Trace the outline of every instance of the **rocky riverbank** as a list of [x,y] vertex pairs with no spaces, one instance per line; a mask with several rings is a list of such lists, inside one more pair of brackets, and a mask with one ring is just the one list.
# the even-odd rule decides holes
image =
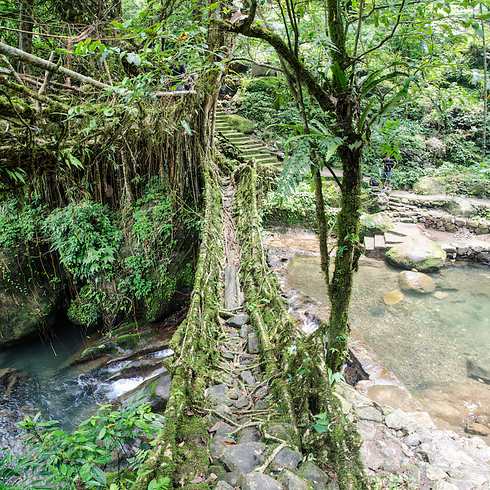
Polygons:
[[[251,330],[246,314],[227,320],[225,327],[227,338],[220,347],[222,360],[216,378],[216,383],[206,389],[207,413],[205,419],[210,436],[207,446],[213,464],[209,473],[197,477],[195,483],[216,481],[216,488],[222,490],[243,489],[279,490],[338,489],[335,468],[325,472],[303,452],[294,446],[291,427],[281,421],[282,414],[269,395],[269,381],[262,378],[256,336]],[[407,413],[373,401],[342,381],[336,385],[335,391],[347,419],[355,423],[363,442],[361,449],[362,460],[373,483],[395,478],[400,482],[411,482],[411,488],[441,490],[466,490],[490,488],[490,449],[482,439],[475,437],[470,439],[462,438],[452,431],[438,430],[426,412]]]

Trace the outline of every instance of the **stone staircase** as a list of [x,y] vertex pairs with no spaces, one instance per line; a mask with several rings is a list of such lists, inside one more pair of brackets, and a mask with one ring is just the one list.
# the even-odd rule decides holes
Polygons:
[[408,229],[401,223],[396,223],[393,229],[388,232],[371,237],[367,236],[364,238],[365,254],[367,257],[378,258],[382,258],[387,250],[399,243],[402,243],[410,234]]
[[226,137],[227,140],[237,148],[245,159],[255,158],[256,161],[261,164],[278,165],[280,164],[277,157],[266,147],[259,141],[254,139],[243,133],[239,132],[229,124],[226,119],[226,114],[218,104],[216,111],[216,130]]

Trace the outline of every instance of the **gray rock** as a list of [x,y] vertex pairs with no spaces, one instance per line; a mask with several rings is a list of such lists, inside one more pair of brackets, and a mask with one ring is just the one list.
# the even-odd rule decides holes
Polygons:
[[219,481],[223,481],[225,482],[234,488],[240,485],[241,478],[241,474],[240,473],[232,472],[225,472],[219,479]]
[[267,410],[269,407],[269,403],[267,400],[261,399],[263,400],[257,400],[255,404],[255,409],[258,410]]
[[228,438],[224,436],[215,436],[209,443],[208,447],[210,455],[214,458],[220,458],[221,455],[223,450],[227,447],[224,443],[225,440],[228,440]]
[[402,463],[401,465],[401,469],[409,474],[410,478],[414,479],[417,482],[419,482],[421,477],[421,473],[420,469],[416,466],[412,464],[408,463]]
[[382,423],[383,417],[379,410],[372,406],[367,407],[355,407],[354,413],[357,418],[361,420],[366,420],[375,422]]
[[241,473],[249,473],[259,463],[258,459],[267,446],[265,444],[258,442],[250,442],[246,443],[242,443],[227,447],[221,451],[222,455],[221,460],[230,471]]
[[[334,481],[327,486],[327,490],[340,490],[340,486],[338,482]],[[323,488],[315,486],[315,490],[323,490]]]
[[248,352],[251,354],[257,354],[261,351],[260,350],[259,340],[256,333],[249,333],[248,338]]
[[284,490],[284,487],[280,483],[269,476],[263,474],[257,473],[250,473],[243,475],[241,481],[241,490]]
[[488,366],[476,359],[467,358],[467,376],[471,378],[479,380],[480,379],[486,383],[486,384],[490,384],[490,370]]
[[311,488],[308,482],[304,479],[298,476],[290,471],[286,469],[280,474],[279,480],[284,486],[286,490],[308,490]]
[[219,481],[216,486],[215,489],[216,490],[234,490],[234,487],[224,481]]
[[457,486],[453,484],[447,482],[443,480],[439,480],[432,488],[432,490],[459,490]]
[[365,442],[373,441],[376,433],[376,430],[373,423],[371,421],[365,420],[359,420],[356,424],[358,430],[360,435]]
[[221,436],[229,438],[228,434],[234,431],[235,429],[234,427],[226,423],[227,422],[220,421],[220,425],[216,431],[215,436]]
[[416,434],[412,434],[407,436],[403,439],[404,444],[405,444],[408,446],[418,446],[420,445],[422,441],[420,440]]
[[240,437],[239,441],[240,443],[251,442],[256,442],[260,440],[261,434],[255,428],[251,427],[246,427],[240,431]]
[[215,409],[216,413],[223,417],[233,420],[235,419],[234,415],[231,408],[227,405],[226,404],[222,404],[215,407]]
[[255,387],[257,386],[257,382],[256,382],[254,377],[250,371],[242,371],[240,374],[240,376],[243,381],[243,382],[251,387]]
[[209,395],[208,396],[208,401],[213,404],[215,405],[219,405],[223,404],[228,406],[232,406],[233,405],[233,401],[228,397],[224,394],[218,393],[213,393]]
[[247,325],[242,325],[240,329],[240,334],[239,334],[242,339],[247,339],[249,334],[249,329]]
[[226,396],[233,400],[237,400],[241,395],[241,390],[236,387],[231,389],[226,392]]
[[276,469],[285,468],[296,469],[298,465],[302,460],[303,456],[300,452],[292,450],[292,449],[285,447],[278,453],[271,464],[272,469]]
[[325,472],[309,461],[305,461],[302,465],[298,471],[300,475],[308,481],[315,483],[320,483],[325,484],[329,483],[331,479]]
[[464,480],[449,478],[445,481],[450,484],[455,485],[458,489],[459,490],[473,490],[480,489],[483,487],[477,485],[472,482],[468,480]]
[[290,440],[292,436],[291,431],[292,433],[292,428],[290,424],[286,424],[280,425],[281,424],[277,424],[269,427],[266,432],[273,437],[286,441]]
[[380,450],[380,454],[389,460],[391,460],[395,456],[397,451],[396,450],[394,447],[388,446],[386,447],[385,447]]
[[241,396],[235,403],[236,408],[239,409],[243,408],[247,406],[248,406],[249,402],[248,398],[245,396]]
[[241,328],[241,327],[249,322],[250,318],[248,315],[244,314],[240,315],[238,315],[231,318],[226,321],[226,324],[231,327],[236,328]]
[[228,390],[228,388],[226,384],[221,384],[219,385],[211,386],[207,388],[207,396],[209,396],[213,394],[222,394],[224,395]]
[[446,208],[448,212],[454,215],[459,216],[468,217],[476,215],[477,211],[471,203],[467,200],[463,198],[459,197],[453,197]]
[[391,429],[400,430],[404,430],[411,421],[407,415],[401,410],[397,409],[392,413],[385,417],[385,425]]
[[261,387],[255,391],[255,396],[258,398],[263,398],[269,394],[269,392],[268,388],[264,387]]

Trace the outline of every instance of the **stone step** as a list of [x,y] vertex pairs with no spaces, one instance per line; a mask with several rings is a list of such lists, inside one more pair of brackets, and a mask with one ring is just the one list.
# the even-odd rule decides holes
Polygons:
[[389,231],[390,234],[395,235],[401,237],[406,237],[407,235],[407,234],[403,228],[395,225],[394,228]]
[[265,148],[259,146],[251,147],[244,147],[240,146],[239,148],[242,154],[245,155],[263,155],[270,156],[270,155]]
[[374,251],[375,247],[375,241],[373,237],[365,237],[364,240],[364,244],[366,252]]
[[374,240],[374,245],[376,249],[385,249],[386,247],[385,239],[383,235],[375,235]]
[[384,236],[386,245],[396,244],[401,243],[404,241],[404,237],[402,237],[388,232],[384,234]]

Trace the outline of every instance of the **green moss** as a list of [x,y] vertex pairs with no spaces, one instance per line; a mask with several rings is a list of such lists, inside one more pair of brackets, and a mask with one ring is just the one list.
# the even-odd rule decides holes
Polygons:
[[238,131],[245,134],[249,134],[253,133],[255,126],[253,122],[239,115],[234,114],[232,115],[226,116],[226,121],[233,127]]

